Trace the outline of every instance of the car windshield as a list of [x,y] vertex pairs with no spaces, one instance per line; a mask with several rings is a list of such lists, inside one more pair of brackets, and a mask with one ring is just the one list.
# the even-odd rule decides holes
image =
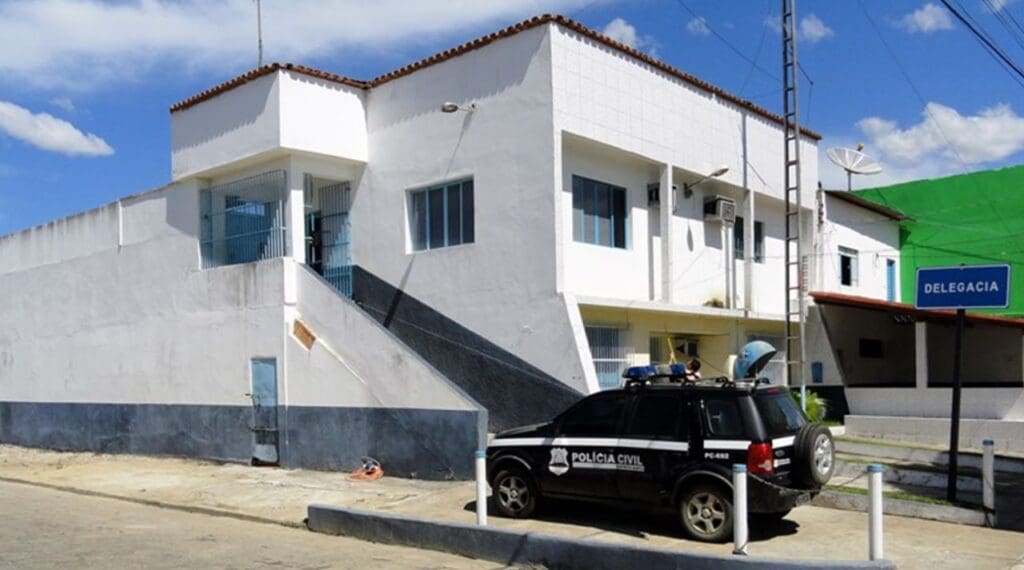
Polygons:
[[757,394],[755,398],[757,407],[770,437],[775,437],[793,434],[806,424],[807,420],[793,396],[787,391]]

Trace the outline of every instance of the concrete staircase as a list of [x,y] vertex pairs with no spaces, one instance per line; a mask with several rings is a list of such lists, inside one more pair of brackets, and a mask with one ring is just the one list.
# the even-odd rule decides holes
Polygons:
[[[829,485],[862,489],[867,489],[866,466],[871,463],[884,464],[883,492],[902,493],[939,500],[945,500],[947,480],[948,452],[936,446],[845,436],[835,438],[837,455],[836,470]],[[995,467],[996,499],[996,527],[1024,530],[1024,456],[1003,454],[996,456]],[[981,451],[969,449],[960,454],[957,483],[959,507],[982,509]]]

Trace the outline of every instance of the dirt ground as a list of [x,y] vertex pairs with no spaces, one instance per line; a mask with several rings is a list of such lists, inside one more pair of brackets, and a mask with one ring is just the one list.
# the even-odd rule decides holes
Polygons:
[[[475,522],[473,482],[430,482],[387,477],[374,482],[351,481],[345,473],[254,467],[173,458],[57,452],[0,445],[0,478],[184,508],[214,510],[263,519],[291,526],[302,526],[310,502],[389,512],[425,518]],[[1024,534],[892,516],[885,517],[885,556],[902,568],[1024,568]],[[705,544],[683,539],[674,514],[567,503],[548,504],[535,520],[511,520],[490,516],[490,525],[590,539],[642,544],[673,549],[729,554],[732,546]],[[866,560],[867,551],[867,521],[866,514],[807,506],[798,508],[781,524],[767,528],[752,527],[751,555],[784,558]]]

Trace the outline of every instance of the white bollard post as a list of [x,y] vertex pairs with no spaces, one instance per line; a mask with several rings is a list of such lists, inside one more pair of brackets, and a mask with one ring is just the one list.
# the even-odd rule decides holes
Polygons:
[[884,558],[883,530],[883,504],[882,481],[883,466],[879,464],[871,464],[867,467],[868,477],[869,503],[869,560],[879,560]]
[[476,498],[476,503],[477,525],[482,526],[487,526],[487,492],[486,469],[486,452],[478,449],[475,453]]
[[733,464],[733,515],[734,555],[747,555],[748,532],[747,493],[747,466],[743,464]]
[[995,504],[994,459],[994,441],[990,439],[985,439],[983,443],[982,476],[983,502],[986,525],[990,527],[995,526],[996,519]]

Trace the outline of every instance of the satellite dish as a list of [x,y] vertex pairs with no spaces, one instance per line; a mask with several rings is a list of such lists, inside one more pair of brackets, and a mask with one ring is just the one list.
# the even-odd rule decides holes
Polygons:
[[852,174],[869,175],[878,174],[882,172],[882,168],[880,164],[872,158],[862,152],[863,145],[858,145],[857,149],[838,147],[829,148],[826,154],[830,161],[841,168],[845,170],[848,176],[848,190],[852,189]]

